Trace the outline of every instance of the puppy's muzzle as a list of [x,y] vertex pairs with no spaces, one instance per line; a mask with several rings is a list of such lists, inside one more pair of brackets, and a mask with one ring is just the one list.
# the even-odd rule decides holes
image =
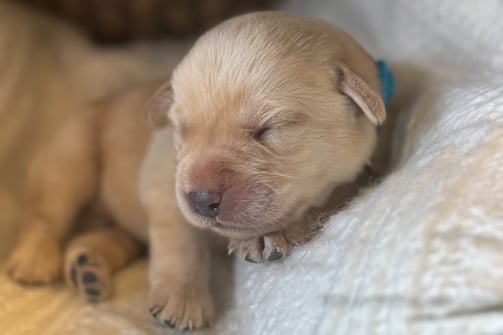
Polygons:
[[197,213],[202,216],[210,218],[214,218],[219,215],[220,210],[220,206],[222,199],[222,194],[218,192],[189,192],[187,196],[190,205],[193,211]]

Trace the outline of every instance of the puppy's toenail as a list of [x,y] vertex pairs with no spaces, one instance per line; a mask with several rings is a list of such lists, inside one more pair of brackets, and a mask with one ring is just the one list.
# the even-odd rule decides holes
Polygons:
[[281,259],[283,256],[282,252],[281,252],[277,249],[275,249],[270,255],[268,258],[268,261],[275,261]]
[[171,328],[175,328],[175,323],[170,320],[163,320],[163,323],[169,327]]
[[244,258],[245,260],[246,261],[252,263],[259,263],[256,260],[252,259],[250,255],[248,253],[247,256],[246,254]]
[[150,314],[155,318],[157,318],[158,313],[159,315],[160,309],[157,307],[150,307],[149,310]]
[[74,266],[72,266],[70,274],[71,279],[74,286],[76,287],[78,286],[77,277],[77,272],[75,264]]
[[88,256],[84,254],[82,254],[78,256],[77,261],[78,265],[86,265],[88,262]]
[[99,289],[93,288],[88,288],[85,290],[86,294],[93,296],[97,296],[101,293]]
[[84,283],[93,283],[97,281],[97,275],[91,272],[85,272],[83,275],[82,279]]

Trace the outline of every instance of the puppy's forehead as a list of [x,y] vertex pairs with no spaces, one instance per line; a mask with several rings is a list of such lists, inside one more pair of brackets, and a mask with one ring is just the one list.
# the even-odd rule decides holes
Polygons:
[[209,31],[201,37],[173,73],[172,82],[175,102],[184,113],[177,113],[179,119],[192,119],[202,124],[213,127],[218,124],[252,123],[262,115],[264,110],[272,110],[293,108],[300,109],[316,103],[316,98],[333,89],[333,83],[329,74],[329,58],[339,51],[336,45],[328,49],[330,37],[328,26],[319,22],[290,16],[266,13],[242,16],[228,21]]
[[292,112],[301,112],[309,110],[316,101],[319,92],[314,89],[311,93],[312,86],[303,85],[296,82],[270,83],[254,85],[248,81],[236,82],[232,85],[225,83],[217,84],[211,87],[205,85],[203,78],[190,86],[182,86],[180,90],[175,92],[175,98],[176,106],[173,110],[179,123],[189,126],[209,128],[237,127],[247,129],[259,127],[272,118],[279,119],[295,113]]

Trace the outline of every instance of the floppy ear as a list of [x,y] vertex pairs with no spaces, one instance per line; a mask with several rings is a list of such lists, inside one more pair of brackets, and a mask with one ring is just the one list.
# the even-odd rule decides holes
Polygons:
[[347,95],[364,113],[376,126],[382,125],[386,117],[386,110],[381,96],[376,92],[361,78],[348,68],[340,64],[336,69],[336,79],[343,94]]
[[144,116],[146,121],[151,127],[156,128],[160,128],[166,126],[168,123],[168,118],[167,114],[173,102],[173,94],[170,80],[161,86],[153,95],[148,101],[144,109]]

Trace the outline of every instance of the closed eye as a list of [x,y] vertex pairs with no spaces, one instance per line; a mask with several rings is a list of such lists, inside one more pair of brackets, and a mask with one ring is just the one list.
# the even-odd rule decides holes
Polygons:
[[266,126],[261,128],[260,128],[252,132],[252,136],[256,141],[261,142],[262,142],[267,132],[271,130],[271,127]]

